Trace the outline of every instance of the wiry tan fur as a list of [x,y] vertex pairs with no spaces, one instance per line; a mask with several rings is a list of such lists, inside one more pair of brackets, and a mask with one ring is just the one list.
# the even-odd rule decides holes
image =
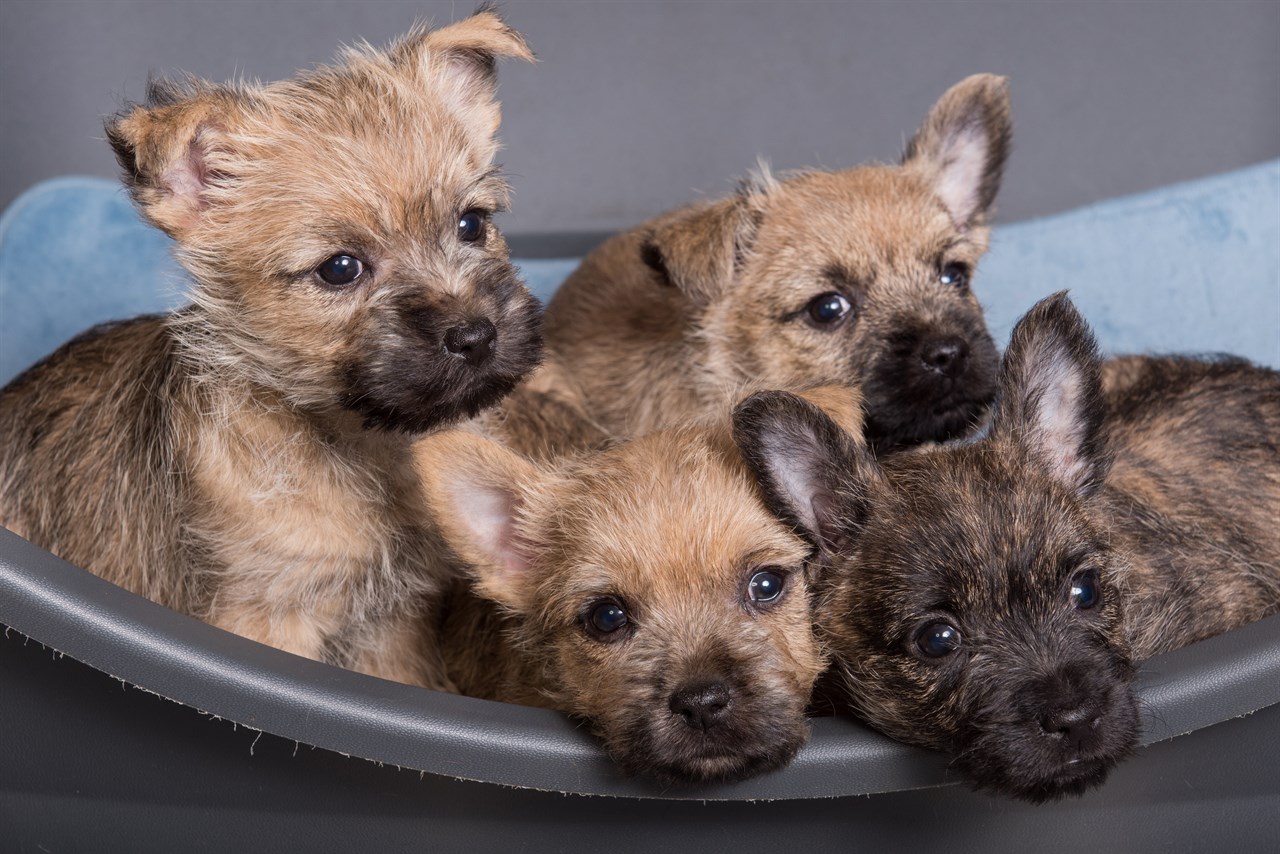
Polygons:
[[[729,198],[682,207],[616,236],[591,253],[551,300],[546,315],[547,347],[561,359],[588,412],[613,436],[634,436],[720,411],[752,389],[795,389],[823,383],[857,384],[865,387],[871,428],[881,419],[888,444],[914,444],[964,430],[991,400],[996,356],[973,291],[939,283],[944,268],[958,264],[971,273],[988,246],[987,212],[996,193],[1011,134],[1006,81],[992,75],[976,75],[956,85],[935,105],[898,166],[870,165],[842,171],[809,171],[778,180],[764,167]],[[924,341],[954,336],[968,342],[968,374],[937,387],[915,388],[909,373]],[[818,327],[805,312],[812,299],[835,291],[853,303],[852,315],[838,324]]]
[[[90,331],[11,383],[0,402],[0,523],[30,540],[139,594],[273,646],[397,680],[446,688],[434,642],[423,643],[424,613],[448,567],[425,525],[426,512],[410,457],[411,433],[473,413],[510,387],[537,361],[537,308],[513,274],[501,236],[486,220],[480,240],[465,245],[458,239],[460,211],[501,208],[508,190],[492,165],[499,117],[491,69],[496,56],[532,57],[522,39],[490,11],[439,30],[416,29],[384,51],[363,45],[343,51],[339,62],[270,85],[152,82],[147,104],[131,107],[107,125],[140,211],[177,240],[177,256],[193,277],[192,306],[167,316],[141,318]],[[452,364],[428,318],[471,318],[490,317],[499,334],[484,372]],[[317,277],[320,264],[342,252],[364,259],[363,279],[333,288]]]
[[[722,418],[719,424],[671,428],[597,451],[537,464],[475,434],[442,431],[419,442],[417,453],[432,511],[452,546],[473,568],[473,590],[455,590],[444,625],[449,676],[462,692],[478,697],[555,708],[584,717],[624,768],[670,780],[737,779],[787,761],[808,734],[802,713],[825,659],[809,623],[810,548],[763,508]],[[706,680],[729,686],[729,719],[703,733],[682,722],[672,705],[676,692]],[[611,642],[594,635],[588,624],[593,606],[607,599],[627,609],[630,633]],[[747,584],[761,568],[774,568],[788,575],[781,599],[771,607],[754,607],[746,599]],[[859,400],[849,389],[820,389],[807,393],[852,430],[860,426]]]

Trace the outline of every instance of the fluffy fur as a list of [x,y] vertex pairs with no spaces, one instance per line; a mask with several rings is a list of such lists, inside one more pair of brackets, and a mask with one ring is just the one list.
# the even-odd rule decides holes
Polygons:
[[[724,426],[674,428],[551,464],[535,464],[482,437],[459,431],[436,433],[419,443],[418,457],[433,514],[458,554],[473,567],[473,591],[457,590],[445,623],[449,676],[464,694],[554,708],[583,717],[626,770],[671,782],[741,779],[785,764],[808,736],[804,712],[814,681],[827,662],[811,628],[809,592],[813,550],[764,509]],[[846,415],[849,430],[859,427],[858,400],[847,391],[828,389],[810,393]],[[752,600],[751,584],[764,571],[783,584],[776,600]],[[625,611],[625,626],[603,633],[593,620],[599,608]]]
[[[638,435],[724,410],[749,389],[791,389],[826,383],[858,385],[865,391],[868,438],[881,450],[959,435],[981,418],[993,398],[998,357],[969,281],[988,243],[987,219],[1010,145],[1011,125],[1006,81],[993,75],[975,75],[954,86],[934,106],[898,166],[869,165],[839,172],[809,171],[779,181],[763,169],[727,199],[674,210],[608,241],[590,255],[550,301],[546,317],[547,348],[561,358],[585,405],[606,431],[618,436]],[[826,322],[820,305],[831,299]]]
[[[901,740],[952,752],[955,765],[973,784],[1036,802],[1097,786],[1135,746],[1139,719],[1130,680],[1138,661],[1280,611],[1280,374],[1234,359],[1127,357],[1113,367],[1105,390],[1096,345],[1082,318],[1061,293],[1037,305],[1016,327],[1000,373],[1000,392],[990,436],[968,444],[875,460],[842,437],[822,412],[791,395],[769,392],[747,401],[735,415],[740,440],[777,513],[806,529],[834,565],[816,617],[832,647],[847,703],[874,726]],[[779,477],[779,471],[814,473]]]
[[[493,96],[495,58],[532,58],[522,39],[489,10],[442,29],[418,28],[383,51],[364,45],[346,50],[338,62],[271,85],[152,81],[145,104],[130,107],[106,124],[126,182],[142,214],[177,240],[177,255],[193,278],[192,305],[171,315],[142,318],[92,329],[13,381],[0,396],[0,523],[34,542],[137,593],[244,635],[302,655],[431,687],[447,685],[433,644],[422,643],[423,604],[431,602],[446,564],[423,523],[426,516],[410,455],[411,434],[475,413],[510,390],[539,360],[538,306],[518,280],[501,237],[487,217],[506,202],[507,189],[492,165],[500,110]],[[343,259],[354,280],[333,282],[332,259]]]

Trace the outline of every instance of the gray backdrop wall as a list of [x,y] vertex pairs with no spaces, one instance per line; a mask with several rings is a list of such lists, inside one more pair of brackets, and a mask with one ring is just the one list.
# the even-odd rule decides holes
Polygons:
[[[510,63],[501,68],[506,163],[517,194],[504,226],[511,233],[617,229],[701,194],[720,194],[762,154],[777,167],[844,167],[870,158],[893,159],[930,104],[947,86],[973,71],[993,71],[1011,76],[1015,111],[1015,150],[999,205],[999,219],[1007,221],[1048,213],[1104,198],[1280,157],[1280,2],[1176,2],[691,2],[591,3],[512,0],[504,11],[541,57],[538,66]],[[288,76],[295,68],[329,60],[338,44],[360,38],[383,43],[421,17],[443,24],[469,13],[473,3],[384,0],[4,0],[0,17],[0,101],[5,121],[0,143],[0,206],[37,180],[65,173],[115,174],[101,130],[102,118],[141,94],[148,71],[190,71],[209,78]]]

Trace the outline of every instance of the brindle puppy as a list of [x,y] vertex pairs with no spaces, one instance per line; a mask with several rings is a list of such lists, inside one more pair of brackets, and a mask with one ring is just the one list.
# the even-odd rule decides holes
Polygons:
[[784,393],[765,393],[747,401],[736,414],[737,437],[777,511],[818,545],[835,567],[817,618],[831,644],[852,707],[872,725],[901,740],[952,752],[958,769],[974,784],[1033,801],[1084,792],[1134,749],[1139,724],[1131,680],[1137,662],[1280,611],[1280,374],[1234,359],[1126,358],[1122,381],[1104,397],[1096,345],[1082,318],[1062,294],[1041,302],[1018,324],[1001,368],[999,397],[989,437],[964,445],[874,461],[810,404]]
[[680,208],[612,239],[589,255],[549,303],[546,318],[547,349],[559,356],[593,416],[613,435],[630,436],[722,411],[747,390],[796,388],[829,383],[861,386],[866,397],[868,438],[881,450],[960,435],[984,414],[994,395],[998,357],[970,282],[990,237],[986,224],[1009,148],[1011,129],[1006,80],[992,75],[975,75],[954,86],[933,107],[898,166],[869,165],[839,172],[809,171],[779,182],[765,172],[722,201]]
[[178,257],[193,277],[192,306],[167,315],[110,324],[88,331],[12,382],[0,398],[0,524],[126,588],[230,630],[302,655],[409,682],[445,686],[438,654],[421,640],[421,603],[431,601],[445,565],[423,522],[426,514],[411,460],[411,435],[476,412],[506,394],[539,361],[540,337],[538,305],[521,285],[490,215],[505,204],[508,190],[492,164],[499,120],[493,67],[498,56],[532,57],[523,40],[490,11],[434,32],[419,28],[383,51],[364,45],[346,51],[338,62],[271,85],[153,81],[146,104],[129,108],[106,125],[134,199],[146,218],[176,239]]
[[[809,596],[812,548],[769,514],[724,427],[684,427],[665,430],[600,451],[538,466],[484,437],[458,431],[439,432],[420,441],[418,451],[431,509],[457,553],[473,566],[474,592],[458,591],[444,629],[449,676],[463,694],[554,708],[584,717],[626,770],[670,781],[736,780],[778,767],[788,761],[809,735],[804,713],[814,681],[827,662],[813,634]],[[858,428],[858,402],[848,391],[829,389],[810,393],[845,414],[851,429]]]

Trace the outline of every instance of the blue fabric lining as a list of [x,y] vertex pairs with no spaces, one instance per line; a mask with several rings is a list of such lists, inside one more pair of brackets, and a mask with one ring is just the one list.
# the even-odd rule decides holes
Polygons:
[[[1280,368],[1280,160],[1228,173],[1100,203],[1050,217],[998,227],[974,283],[997,341],[1004,342],[1014,321],[1040,297],[1067,288],[1109,352],[1232,352]],[[39,183],[16,200],[0,218],[0,385],[83,329],[100,322],[168,309],[182,303],[187,278],[170,254],[172,241],[140,220],[120,185],[103,179],[69,176]],[[532,291],[544,301],[574,268],[578,259],[517,260]]]

